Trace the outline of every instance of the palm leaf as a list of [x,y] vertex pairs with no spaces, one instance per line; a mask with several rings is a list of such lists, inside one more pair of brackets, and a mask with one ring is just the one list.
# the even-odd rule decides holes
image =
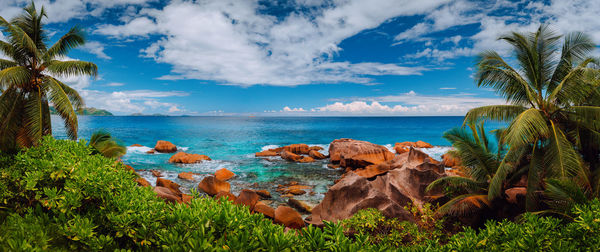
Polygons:
[[581,171],[581,165],[578,153],[574,149],[572,145],[568,140],[561,129],[551,120],[551,129],[550,141],[548,145],[545,163],[546,167],[555,175],[561,177],[566,177],[575,175]]
[[57,80],[51,77],[44,78],[44,83],[49,89],[50,95],[49,97],[57,111],[59,115],[63,120],[67,131],[67,135],[73,140],[77,139],[77,133],[78,123],[77,116],[69,97],[63,88],[64,84]]
[[82,61],[63,61],[53,60],[46,63],[45,66],[46,71],[56,76],[61,76],[65,77],[67,76],[82,75],[86,75],[94,77],[98,76],[97,75],[97,67],[94,63]]
[[77,27],[72,27],[69,32],[64,35],[52,46],[51,46],[43,56],[44,61],[48,62],[58,57],[64,56],[72,49],[85,44],[85,40],[83,31]]
[[456,176],[445,176],[447,177],[442,177],[434,181],[427,186],[425,191],[427,192],[447,186],[451,187],[456,188],[464,189],[468,191],[473,192],[481,191],[486,189],[487,183],[485,182],[480,182],[476,181],[471,178],[462,177]]
[[470,214],[479,209],[491,206],[490,202],[485,194],[464,194],[466,195],[461,195],[454,198],[438,208],[439,209],[435,212],[441,215],[445,215],[447,214],[455,216],[464,216]]
[[529,144],[534,144],[537,139],[542,139],[549,136],[550,133],[545,119],[538,109],[530,108],[517,116],[511,123],[507,129],[505,137],[506,143],[512,146],[521,146]]
[[489,106],[485,106],[474,108],[468,111],[466,115],[464,120],[463,125],[476,122],[482,119],[485,119],[497,121],[511,121],[521,113],[527,109],[522,106],[518,105],[493,105]]
[[539,190],[542,178],[542,174],[544,170],[544,153],[542,149],[538,146],[534,145],[531,155],[531,160],[528,166],[527,184],[526,197],[526,207],[528,211],[534,211],[537,207],[538,198],[536,196],[536,191]]
[[548,205],[557,210],[565,212],[569,210],[576,204],[582,204],[587,202],[587,198],[585,194],[581,189],[573,180],[567,179],[549,179],[546,184],[545,195],[549,197]]

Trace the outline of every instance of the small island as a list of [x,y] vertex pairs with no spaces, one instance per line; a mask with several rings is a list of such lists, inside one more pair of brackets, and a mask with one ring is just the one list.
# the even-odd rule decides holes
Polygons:
[[[95,116],[113,116],[113,114],[107,110],[90,107],[91,108],[81,108],[76,110],[76,114],[79,115],[83,115],[88,116],[86,115]],[[56,115],[58,114],[56,109],[54,107],[50,107],[50,112],[52,115]]]

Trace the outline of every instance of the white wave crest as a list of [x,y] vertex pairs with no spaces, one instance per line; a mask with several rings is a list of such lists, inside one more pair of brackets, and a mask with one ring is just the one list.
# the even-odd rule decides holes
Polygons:
[[419,148],[419,150],[427,154],[431,157],[437,160],[441,160],[442,159],[441,156],[449,151],[453,149],[453,147],[449,146],[435,146],[432,148]]
[[265,145],[267,146],[263,146],[261,149],[261,151],[265,151],[270,149],[274,149],[280,147],[279,145]]
[[152,150],[152,148],[145,146],[131,146],[127,147],[127,153],[146,153],[148,151]]

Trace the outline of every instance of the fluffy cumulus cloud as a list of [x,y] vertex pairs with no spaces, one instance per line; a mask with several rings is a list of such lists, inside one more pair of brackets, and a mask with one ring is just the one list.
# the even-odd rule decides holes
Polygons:
[[[396,45],[400,45],[410,42],[424,42],[424,48],[405,57],[410,58],[427,58],[442,61],[464,56],[472,56],[484,50],[495,50],[506,55],[510,49],[508,44],[498,40],[500,36],[512,31],[525,32],[535,30],[542,23],[563,34],[576,31],[584,32],[590,35],[596,43],[600,44],[600,28],[597,24],[597,14],[600,10],[600,1],[594,0],[579,0],[519,1],[498,0],[486,2],[470,0],[455,0],[440,7],[425,16],[424,20],[395,36]],[[467,25],[473,25],[478,28],[473,35],[465,36],[456,35],[440,39],[439,43],[431,43],[432,35],[439,32],[447,32],[451,34],[459,28]],[[452,46],[443,45],[448,42],[453,42]]]
[[151,35],[158,35],[159,39],[141,51],[142,55],[158,62],[172,65],[172,73],[160,79],[191,79],[212,80],[227,84],[240,85],[250,85],[261,84],[285,86],[315,83],[328,83],[345,82],[368,83],[372,81],[368,76],[385,75],[413,75],[421,73],[425,69],[421,67],[409,67],[391,63],[364,62],[354,63],[333,61],[333,57],[342,50],[339,45],[342,40],[353,36],[364,30],[374,28],[393,17],[414,15],[427,13],[446,1],[433,0],[413,1],[406,0],[342,1],[332,1],[322,4],[312,1],[298,1],[296,8],[311,11],[294,11],[282,17],[264,14],[258,1],[214,0],[216,1],[173,1],[161,8],[145,8],[140,10],[135,17],[117,25],[113,24],[101,25],[94,33],[120,38],[146,38]]
[[96,90],[84,89],[79,91],[79,92],[84,98],[88,107],[94,107],[106,109],[112,112],[119,114],[144,113],[151,111],[161,111],[170,114],[177,114],[185,111],[177,104],[165,102],[160,102],[157,98],[176,97],[187,96],[188,93],[177,91],[169,91],[163,92],[148,90],[115,91],[111,92],[100,91]]
[[470,109],[482,106],[500,104],[506,104],[502,99],[494,98],[483,98],[475,97],[470,94],[461,93],[445,96],[422,95],[412,91],[396,95],[362,98],[344,101],[340,101],[307,110],[300,108],[291,109],[287,106],[280,111],[264,111],[269,114],[283,113],[288,114],[319,115],[391,115],[395,116],[408,115],[463,115]]

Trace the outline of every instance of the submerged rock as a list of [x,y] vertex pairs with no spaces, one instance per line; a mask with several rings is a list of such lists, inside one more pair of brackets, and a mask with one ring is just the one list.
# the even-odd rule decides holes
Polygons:
[[228,180],[236,175],[232,172],[224,168],[220,169],[215,172],[215,177],[220,180],[224,181]]
[[219,180],[213,176],[207,176],[198,184],[198,188],[206,193],[211,196],[217,195],[218,193],[223,192],[230,192],[230,184],[227,182]]
[[173,144],[171,142],[159,140],[156,144],[154,148],[155,151],[163,153],[172,153],[177,151],[177,147]]
[[171,163],[179,163],[188,164],[200,162],[206,160],[211,160],[208,156],[204,155],[196,154],[191,154],[183,152],[179,152],[175,154],[169,159],[170,164]]

